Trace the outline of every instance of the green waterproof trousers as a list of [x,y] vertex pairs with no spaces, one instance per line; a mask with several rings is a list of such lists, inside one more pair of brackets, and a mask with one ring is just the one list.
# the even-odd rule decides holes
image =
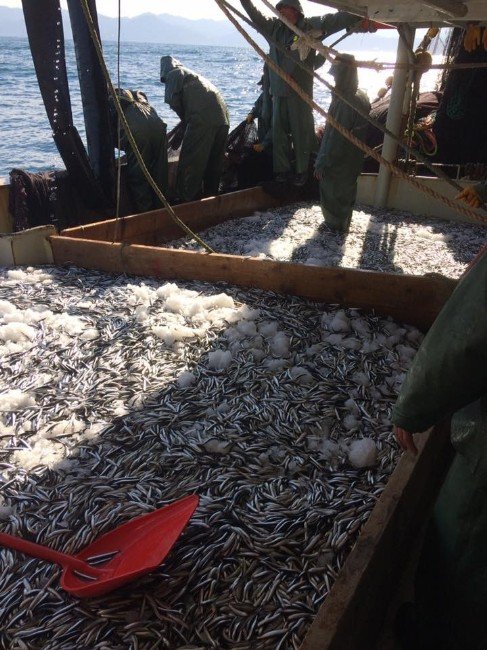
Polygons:
[[[167,148],[166,125],[152,108],[148,109],[145,113],[140,111],[136,105],[129,105],[124,111],[136,143],[146,166],[157,185],[165,196],[168,186],[168,163]],[[161,204],[152,188],[147,181],[144,174],[126,137],[122,134],[122,148],[126,151],[127,167],[127,180],[133,200],[138,211],[143,212],[160,208]]]
[[[426,537],[416,580],[416,597],[420,627],[420,650],[439,647],[443,650],[484,650],[487,646],[487,619],[485,615],[487,602],[487,477],[485,463],[486,430],[484,416],[480,415],[480,402],[461,412],[461,417],[467,417],[472,422],[472,415],[477,424],[483,423],[481,434],[474,444],[470,443],[469,451],[485,461],[474,469],[470,460],[461,453],[457,453],[439,496]],[[479,410],[478,414],[472,414],[472,410]],[[470,410],[470,415],[465,414],[465,410]]]
[[218,193],[220,177],[222,172],[227,139],[229,129],[228,125],[210,126],[204,121],[192,118],[188,124],[185,133],[179,160],[176,184],[177,197],[184,202],[195,200],[201,196],[211,196]]
[[[286,97],[274,97],[272,131],[273,153],[273,166],[275,174],[291,172],[291,159],[295,160],[295,173],[300,174],[308,172],[311,153],[317,149],[317,143],[314,128],[314,122],[311,108],[297,95],[294,93]],[[292,151],[292,144],[295,150]]]

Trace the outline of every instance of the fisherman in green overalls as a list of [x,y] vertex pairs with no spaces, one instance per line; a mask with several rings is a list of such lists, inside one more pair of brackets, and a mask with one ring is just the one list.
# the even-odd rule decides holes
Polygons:
[[[137,146],[147,168],[155,182],[165,196],[168,186],[168,163],[166,125],[149,102],[144,92],[137,90],[133,91],[117,88],[116,91],[124,114]],[[144,212],[160,208],[162,205],[141,169],[124,130],[120,130],[120,148],[125,151],[127,164],[127,183],[133,200],[138,211]],[[114,134],[117,134],[117,115],[112,102],[110,111],[114,127]]]
[[263,74],[261,80],[257,83],[262,86],[262,91],[247,117],[247,122],[250,123],[257,119],[257,125],[258,141],[253,147],[257,153],[265,153],[272,152],[272,126],[273,104],[272,97],[270,93],[270,79],[268,66],[264,64]]
[[[309,104],[299,97],[278,74],[270,69],[270,85],[273,98],[273,163],[275,178],[278,182],[288,182],[293,171],[292,182],[297,186],[303,186],[307,180],[310,156],[317,147],[312,110]],[[300,54],[298,49],[290,49],[296,39],[296,34],[278,18],[267,18],[255,8],[250,0],[241,0],[241,4],[258,30],[268,39],[270,46],[270,58],[295,80],[309,97],[313,98],[313,71],[324,63],[324,57],[311,48],[304,61],[305,70],[298,64]],[[276,9],[292,23],[305,32],[310,32],[322,39],[341,30],[362,23],[358,17],[345,12],[340,12],[305,19],[300,0],[285,0],[277,3]],[[282,52],[274,43],[282,46],[287,49],[287,53]],[[365,26],[356,31],[369,31],[370,25]],[[294,170],[291,168],[294,157]]]
[[[333,230],[346,233],[349,229],[357,192],[357,180],[362,169],[364,158],[364,153],[327,122],[315,164],[315,177],[319,180],[321,205],[325,223]],[[358,87],[358,77],[354,56],[340,53],[336,58],[328,73],[335,78],[335,89],[350,102],[351,106],[334,93],[328,112],[330,116],[359,139],[365,141],[368,122],[357,110],[368,115],[371,107],[366,93]]]
[[228,111],[224,101],[216,87],[204,78],[187,68],[171,56],[162,56],[160,78],[165,85],[165,101],[177,114],[183,122],[185,129],[178,167],[176,186],[177,198],[181,201],[191,201],[203,196],[217,195],[222,170],[229,127]]
[[393,412],[396,437],[403,448],[418,453],[411,433],[425,431],[453,412],[451,438],[456,454],[439,496],[427,534],[417,575],[416,606],[419,636],[413,650],[481,650],[487,647],[487,361],[487,254],[483,254],[464,276],[432,326],[414,360]]

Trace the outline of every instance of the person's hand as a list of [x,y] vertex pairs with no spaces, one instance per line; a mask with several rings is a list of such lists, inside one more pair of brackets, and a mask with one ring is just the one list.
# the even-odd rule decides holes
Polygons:
[[246,118],[246,122],[249,124],[253,122],[254,121],[254,117],[253,113],[249,113]]
[[417,455],[418,451],[413,438],[413,434],[400,427],[394,426],[394,433],[398,443],[403,450],[409,451],[415,455]]
[[466,203],[473,208],[479,208],[482,202],[477,192],[473,186],[468,186],[462,190],[455,198],[459,200],[463,200]]
[[257,143],[253,145],[254,152],[261,153],[264,151],[264,145],[261,143]]
[[318,180],[322,180],[323,176],[323,171],[324,170],[315,168],[314,173],[314,177]]

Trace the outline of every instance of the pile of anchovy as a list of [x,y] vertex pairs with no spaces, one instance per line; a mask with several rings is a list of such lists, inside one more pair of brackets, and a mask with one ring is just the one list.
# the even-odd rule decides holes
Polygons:
[[[325,225],[320,206],[309,203],[299,203],[256,213],[248,217],[230,220],[199,233],[203,240],[219,253],[242,255],[322,266],[334,266],[419,275],[427,273],[440,273],[448,277],[458,278],[473,258],[485,245],[485,224],[461,223],[423,217],[402,211],[359,206],[354,211],[349,233],[345,234],[334,232]],[[196,250],[203,250],[196,242],[183,238],[164,245],[176,248]]]
[[[102,598],[80,601],[60,589],[60,568],[7,549],[0,549],[0,647],[11,650],[107,649],[285,649],[298,648],[397,462],[399,452],[391,433],[390,410],[421,337],[415,328],[354,309],[345,310],[268,292],[194,282],[161,287],[159,282],[67,268],[0,272],[0,342],[3,346],[0,382],[0,530],[72,554],[124,522],[191,493],[200,495],[200,504],[183,535],[159,570]],[[223,293],[231,307],[203,323],[188,312],[178,316],[186,328],[183,341],[171,336],[168,294],[175,291],[210,300]],[[359,439],[373,440],[378,455],[369,466],[358,467],[350,462],[350,446]],[[28,315],[32,330],[20,349],[6,344],[16,336],[11,322]]]

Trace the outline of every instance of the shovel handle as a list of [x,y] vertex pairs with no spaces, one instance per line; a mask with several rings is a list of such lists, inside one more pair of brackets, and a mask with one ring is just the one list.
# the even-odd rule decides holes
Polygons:
[[32,557],[53,562],[63,567],[72,569],[94,577],[102,577],[107,575],[105,571],[92,567],[87,563],[70,555],[63,553],[42,545],[28,541],[24,539],[4,533],[0,533],[0,545],[16,550]]

